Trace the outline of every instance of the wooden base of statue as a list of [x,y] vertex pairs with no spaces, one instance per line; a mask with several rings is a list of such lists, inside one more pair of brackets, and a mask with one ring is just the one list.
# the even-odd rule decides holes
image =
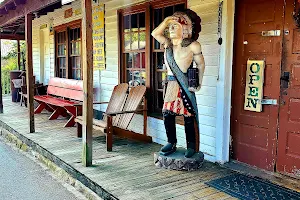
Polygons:
[[181,171],[193,171],[197,170],[202,167],[204,160],[204,154],[201,152],[196,153],[190,158],[185,158],[184,154],[186,150],[178,147],[177,151],[167,156],[163,155],[164,154],[160,152],[154,153],[154,162],[157,167]]

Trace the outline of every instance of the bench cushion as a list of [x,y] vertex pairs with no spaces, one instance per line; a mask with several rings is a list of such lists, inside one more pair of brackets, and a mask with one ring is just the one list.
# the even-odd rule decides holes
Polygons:
[[[93,120],[93,127],[95,130],[99,130],[103,132],[104,133],[106,132],[107,124],[108,123],[102,120],[94,119]],[[82,124],[83,124],[83,116],[78,116],[75,118],[75,122]]]
[[52,105],[62,107],[68,106],[72,106],[77,103],[76,102],[68,101],[69,100],[59,99],[59,98],[48,95],[44,95],[40,96],[34,96],[34,99],[38,101],[46,103]]

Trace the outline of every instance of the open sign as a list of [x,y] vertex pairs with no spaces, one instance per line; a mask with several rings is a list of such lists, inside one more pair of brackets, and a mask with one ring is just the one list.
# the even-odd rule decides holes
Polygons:
[[259,112],[262,112],[262,106],[261,102],[263,95],[264,72],[265,66],[265,62],[260,60],[261,61],[253,60],[248,60],[247,65],[246,80],[245,97],[244,110]]

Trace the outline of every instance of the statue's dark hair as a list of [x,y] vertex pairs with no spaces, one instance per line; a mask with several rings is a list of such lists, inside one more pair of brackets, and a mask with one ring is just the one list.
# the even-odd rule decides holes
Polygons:
[[199,32],[200,33],[202,28],[201,25],[201,18],[193,11],[189,9],[185,9],[187,10],[182,11],[187,14],[187,16],[191,19],[193,26],[193,30],[191,39],[196,40],[197,40],[199,36]]

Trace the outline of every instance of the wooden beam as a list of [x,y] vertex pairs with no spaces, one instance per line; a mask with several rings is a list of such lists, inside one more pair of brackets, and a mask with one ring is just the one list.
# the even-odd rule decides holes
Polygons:
[[16,34],[15,35],[11,34],[5,34],[1,33],[0,35],[0,39],[13,40],[25,40],[25,36],[24,35],[20,35]]
[[18,69],[21,70],[20,61],[21,52],[20,51],[20,40],[17,40],[17,51],[18,65]]
[[0,113],[3,113],[3,102],[2,87],[2,65],[1,60],[2,62],[1,56],[2,58],[1,51],[1,38],[0,40]]
[[27,106],[28,104],[29,117],[30,133],[34,133],[35,132],[34,119],[34,110],[33,99],[34,95],[33,68],[32,46],[32,14],[26,14],[25,17],[25,28],[26,48],[26,71],[27,91],[27,97],[28,95],[27,102],[28,100]]
[[93,120],[93,54],[92,21],[92,0],[81,0],[82,16],[82,55],[83,77],[84,90],[83,113],[83,135],[82,139],[83,145],[83,156],[82,160],[84,166],[92,166],[92,142]]
[[[31,13],[35,11],[39,10],[48,6],[52,4],[61,1],[59,0],[29,0],[31,1],[27,1],[26,4],[17,6],[15,10],[12,10],[7,13],[8,14],[2,13],[5,14],[1,17],[0,18],[0,26],[2,26],[10,23],[15,21],[20,18],[24,16],[28,13]],[[4,10],[3,12],[5,12]]]

